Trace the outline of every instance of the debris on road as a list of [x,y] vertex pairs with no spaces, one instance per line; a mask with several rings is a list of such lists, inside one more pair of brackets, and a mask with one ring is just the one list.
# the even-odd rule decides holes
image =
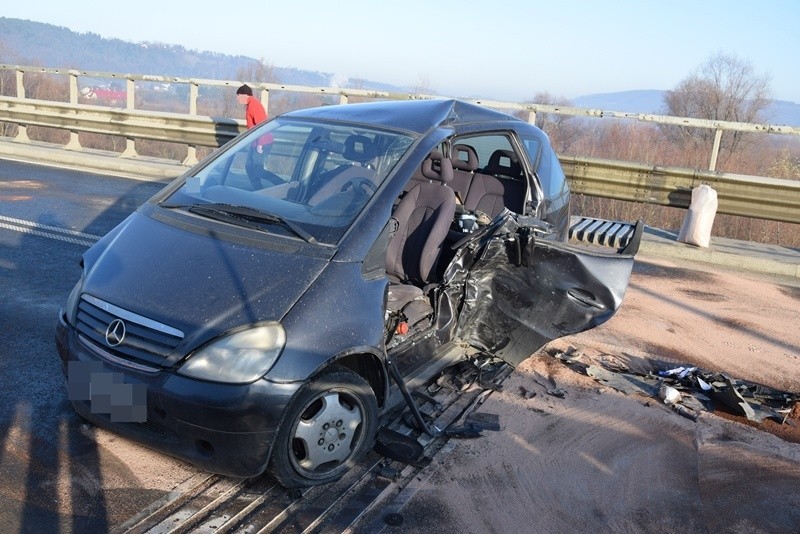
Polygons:
[[678,404],[681,400],[681,393],[676,389],[666,384],[662,384],[659,389],[659,397],[663,400],[664,404],[671,405]]
[[[695,366],[681,366],[665,369],[657,369],[650,362],[634,361],[631,355],[617,356],[600,352],[592,356],[572,346],[566,350],[549,353],[557,360],[576,371],[591,377],[597,382],[628,395],[639,395],[649,397],[657,397],[681,416],[696,421],[702,411],[733,418],[742,418],[761,428],[765,421],[798,428],[800,417],[800,394],[780,391],[756,384],[732,378],[724,374],[704,370]],[[639,369],[633,372],[632,367]]]

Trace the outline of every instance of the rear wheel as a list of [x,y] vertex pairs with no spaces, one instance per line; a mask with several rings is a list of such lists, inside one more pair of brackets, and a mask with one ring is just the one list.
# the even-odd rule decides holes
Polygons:
[[287,416],[277,435],[270,465],[270,473],[286,488],[296,488],[322,484],[337,480],[362,457],[372,447],[377,428],[378,408],[375,394],[367,382],[360,376],[342,367],[334,367],[304,385],[287,410]]

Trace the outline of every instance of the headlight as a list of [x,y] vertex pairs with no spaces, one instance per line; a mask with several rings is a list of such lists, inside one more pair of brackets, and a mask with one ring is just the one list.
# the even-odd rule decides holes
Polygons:
[[235,333],[221,338],[205,346],[189,357],[178,371],[181,375],[212,381],[230,383],[248,383],[256,380],[268,372],[277,359],[286,342],[284,329],[278,322],[265,325]]

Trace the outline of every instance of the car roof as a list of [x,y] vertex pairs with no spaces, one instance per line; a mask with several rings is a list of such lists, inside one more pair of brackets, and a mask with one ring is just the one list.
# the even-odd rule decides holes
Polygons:
[[283,114],[284,117],[316,119],[358,123],[394,129],[398,129],[422,134],[440,126],[454,127],[460,125],[476,123],[493,123],[515,121],[524,124],[528,124],[512,116],[477,105],[454,99],[433,99],[429,100],[391,101],[336,105],[299,110]]

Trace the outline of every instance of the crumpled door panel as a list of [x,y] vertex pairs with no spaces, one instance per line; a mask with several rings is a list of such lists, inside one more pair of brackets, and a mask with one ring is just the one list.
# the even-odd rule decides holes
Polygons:
[[[611,318],[621,304],[628,284],[639,239],[620,253],[610,250],[606,253],[560,242],[534,238],[534,228],[526,225],[519,226],[513,216],[509,216],[470,250],[460,251],[453,262],[468,270],[465,280],[463,304],[456,333],[457,337],[514,365],[518,364],[551,340],[595,327]],[[636,228],[640,237],[642,229],[640,223]]]

